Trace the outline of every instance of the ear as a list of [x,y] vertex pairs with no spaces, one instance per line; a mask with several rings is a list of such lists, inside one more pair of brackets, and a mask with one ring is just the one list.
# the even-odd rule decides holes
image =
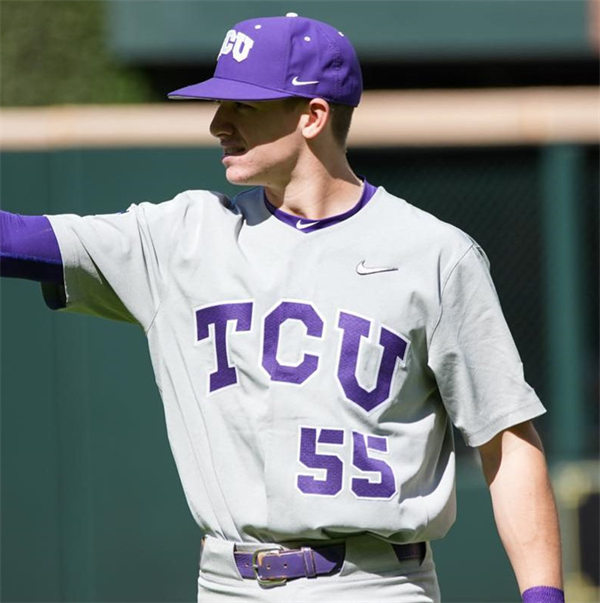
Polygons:
[[314,140],[325,128],[330,118],[331,112],[329,104],[326,100],[319,98],[315,98],[310,100],[307,106],[302,126],[302,135],[308,140]]

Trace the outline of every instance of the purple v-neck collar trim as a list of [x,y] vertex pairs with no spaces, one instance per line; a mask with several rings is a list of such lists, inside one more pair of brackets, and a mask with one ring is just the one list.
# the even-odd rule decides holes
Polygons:
[[263,192],[263,197],[265,205],[271,214],[278,219],[295,229],[304,233],[308,233],[328,227],[341,222],[347,219],[358,212],[368,203],[378,189],[365,180],[362,194],[356,205],[344,213],[317,220],[312,220],[304,219],[280,210],[269,202]]

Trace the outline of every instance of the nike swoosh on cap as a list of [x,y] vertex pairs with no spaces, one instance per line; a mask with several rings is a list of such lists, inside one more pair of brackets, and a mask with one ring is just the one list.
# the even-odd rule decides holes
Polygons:
[[304,81],[298,80],[298,76],[294,76],[291,83],[295,86],[301,86],[305,85],[316,84],[320,82],[318,80],[312,81]]

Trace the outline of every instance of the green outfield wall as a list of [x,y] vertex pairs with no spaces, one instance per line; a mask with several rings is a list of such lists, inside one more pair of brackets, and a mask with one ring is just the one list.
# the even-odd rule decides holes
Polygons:
[[213,63],[224,33],[234,24],[245,19],[286,14],[292,10],[303,16],[322,20],[334,24],[351,38],[362,60],[452,59],[476,56],[480,59],[494,57],[585,57],[594,55],[594,41],[589,24],[592,14],[589,0],[488,0],[481,2],[465,0],[355,0],[348,2],[341,0],[297,0],[293,3],[277,0],[193,0],[144,0],[136,2],[113,2],[108,4],[109,45],[121,59],[141,63],[182,61]]
[[[200,532],[189,514],[168,445],[161,404],[154,382],[143,333],[139,327],[46,310],[36,283],[6,279],[1,285],[1,601],[6,602],[115,602],[194,601]],[[505,312],[524,361],[527,377],[551,411],[538,422],[552,463],[593,458],[597,453],[598,207],[598,146],[559,145],[514,147],[353,150],[350,157],[357,173],[466,230],[486,249]],[[133,202],[166,200],[185,189],[204,188],[234,192],[224,181],[216,149],[133,148],[129,149],[80,149],[0,153],[1,208],[20,213],[97,213],[121,211]],[[445,603],[519,601],[517,589],[494,528],[487,491],[472,452],[459,441],[459,519],[448,537],[434,546]]]

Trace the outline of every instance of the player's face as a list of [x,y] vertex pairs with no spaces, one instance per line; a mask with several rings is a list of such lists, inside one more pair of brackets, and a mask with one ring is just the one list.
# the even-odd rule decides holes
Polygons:
[[303,140],[299,125],[305,104],[297,99],[274,100],[276,101],[244,102],[220,101],[210,127],[210,133],[219,139],[223,150],[222,162],[226,169],[226,177],[232,184],[247,185],[260,185],[268,187],[283,187],[289,182],[301,149]]

